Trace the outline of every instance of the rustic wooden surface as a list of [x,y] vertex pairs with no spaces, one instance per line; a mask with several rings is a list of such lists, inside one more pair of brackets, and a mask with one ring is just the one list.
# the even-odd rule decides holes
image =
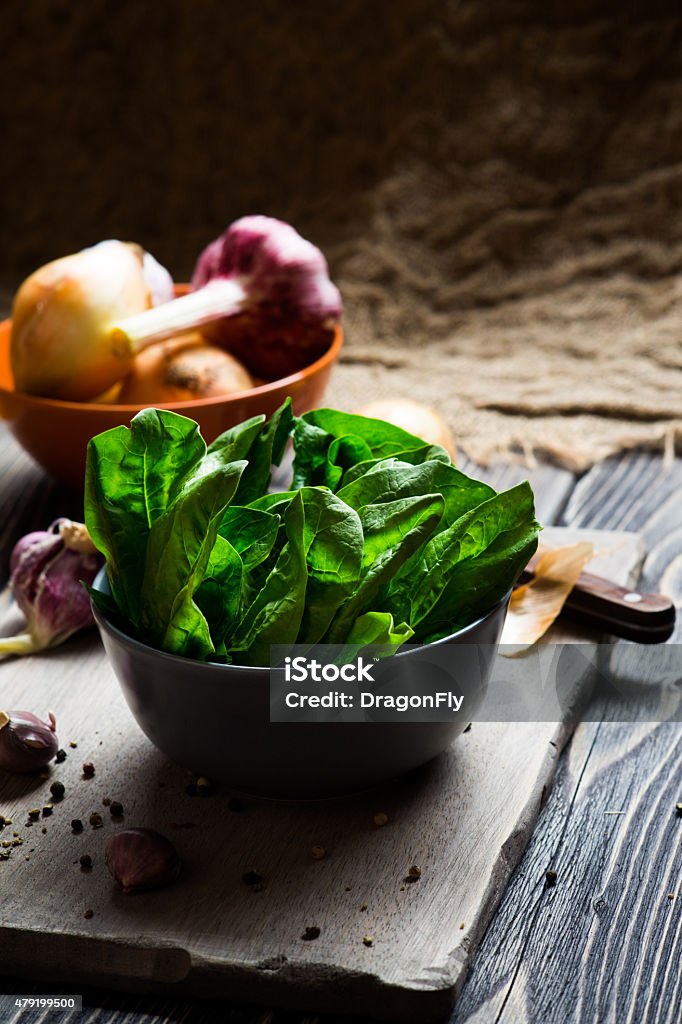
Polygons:
[[[541,815],[530,844],[483,941],[451,1023],[494,1022],[509,1024],[555,1020],[673,1024],[682,1018],[679,965],[682,952],[682,822],[675,816],[675,803],[682,799],[680,723],[618,723],[608,702],[600,701],[590,709],[589,720],[578,728],[562,760],[553,791]],[[576,485],[563,519],[574,526],[609,527],[639,531],[647,549],[641,584],[646,590],[660,589],[682,604],[682,465],[679,460],[667,468],[659,457],[632,455],[597,466]],[[621,673],[647,679],[652,650],[621,642],[618,646]],[[681,626],[670,642],[672,672],[679,682]],[[557,886],[544,888],[544,873],[550,867],[558,873]]]
[[[456,1008],[454,1020],[571,1020],[577,989],[587,1019],[623,1019],[615,1009],[629,979],[632,992],[648,989],[648,1019],[655,1020],[661,997],[669,1002],[669,1020],[675,1019],[675,975],[671,970],[664,974],[667,987],[655,987],[653,975],[634,978],[624,968],[617,938],[622,929],[614,915],[602,914],[598,921],[602,945],[615,966],[612,972],[595,961],[583,961],[571,945],[574,930],[570,920],[576,909],[543,922],[543,931],[533,926],[538,910],[550,899],[566,898],[561,872],[556,889],[543,890],[544,873],[551,860],[547,855],[560,838],[564,850],[573,833],[570,827],[572,803],[565,786],[579,778],[572,760],[581,754],[576,741],[561,764],[558,789],[550,796],[536,833],[474,961],[474,969]],[[568,503],[566,518],[573,523],[642,528],[652,552],[645,565],[645,584],[653,588],[666,568],[668,589],[674,585],[674,562],[682,548],[679,511],[680,479],[678,467],[664,473],[659,460],[641,456],[613,462],[588,474]],[[103,1011],[99,1019],[115,1021],[210,1020],[303,1020],[299,1016],[211,1004],[182,998],[157,998],[115,995],[96,990],[88,991],[88,1004]],[[602,871],[606,862],[603,847],[615,827],[632,836],[619,845],[624,855],[646,860],[646,840],[624,815],[607,815],[605,829],[585,831],[584,824],[575,828],[574,848],[581,854],[578,862]],[[627,768],[604,752],[602,785],[624,786],[648,777],[654,763],[660,779],[659,749],[629,743],[629,764]],[[553,507],[542,510],[545,522],[562,514],[573,485],[569,475],[543,469],[547,481],[535,481],[540,494],[551,494]],[[55,499],[38,474],[29,486],[24,478],[12,501],[25,500],[25,511],[34,512],[33,494],[52,511]],[[596,916],[591,902],[599,897],[581,883],[572,886],[573,904],[578,904],[588,933]],[[0,521],[1,536],[8,538],[18,524],[10,505]],[[583,760],[597,757],[605,732],[602,726],[592,744],[583,745]],[[650,931],[650,921],[641,923],[653,956],[656,935]],[[549,974],[543,960],[548,940],[555,949]],[[23,991],[27,984],[6,979],[5,990]],[[577,969],[589,980],[592,965],[592,980],[581,987],[575,983]],[[650,877],[666,884],[666,874],[653,870]],[[74,511],[67,496],[59,496],[65,510]],[[664,772],[674,786],[673,763]],[[629,868],[626,877],[632,887],[632,873]],[[524,981],[527,977],[536,979],[531,986]],[[594,1011],[599,996],[600,1013]]]
[[[185,795],[186,775],[154,750],[134,725],[96,636],[89,636],[54,652],[0,664],[3,699],[8,705],[58,711],[62,742],[77,741],[66,763],[51,772],[65,783],[68,793],[45,822],[27,828],[27,809],[49,802],[49,782],[0,777],[0,804],[24,842],[1,867],[0,942],[6,946],[4,964],[12,970],[116,983],[172,985],[204,993],[270,999],[278,1004],[334,1010],[342,998],[346,1008],[404,1020],[430,1019],[445,1012],[461,984],[472,953],[528,839],[566,734],[557,723],[479,723],[430,768],[373,792],[335,802],[289,803],[249,800],[243,813],[230,812],[226,793],[207,801]],[[103,846],[115,825],[101,805],[104,796],[123,801],[128,822],[171,833],[189,870],[174,892],[123,898],[111,883],[103,863]],[[593,569],[624,581],[640,558],[636,534],[586,531],[599,551]],[[266,878],[263,892],[249,891],[240,878],[251,869]],[[81,779],[82,760],[92,760],[98,769],[94,780]],[[77,860],[84,851],[94,857],[93,873],[83,874]],[[93,810],[104,814],[105,828],[92,830],[86,824]],[[423,876],[415,885],[404,880],[412,863],[422,866]],[[387,812],[390,824],[378,830],[371,819],[378,810]],[[85,834],[73,835],[68,823],[75,817],[86,822]],[[308,925],[322,929],[314,943],[300,938]],[[329,855],[316,862],[309,852],[319,842]]]

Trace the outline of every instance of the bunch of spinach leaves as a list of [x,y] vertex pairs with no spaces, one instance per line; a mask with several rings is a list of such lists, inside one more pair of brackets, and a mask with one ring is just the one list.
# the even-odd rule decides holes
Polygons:
[[[105,555],[113,602],[138,637],[161,650],[200,660],[215,658],[247,665],[268,665],[270,644],[311,643],[400,644],[410,640],[426,643],[450,634],[479,617],[504,596],[536,548],[538,530],[530,486],[525,482],[501,494],[455,469],[446,451],[383,421],[323,408],[294,418],[289,399],[268,421],[259,415],[229,430],[207,447],[195,422],[170,411],[143,409],[130,424],[100,434],[90,442],[87,455],[85,521],[95,545]],[[278,465],[292,435],[295,454],[291,490],[270,494],[271,466]]]

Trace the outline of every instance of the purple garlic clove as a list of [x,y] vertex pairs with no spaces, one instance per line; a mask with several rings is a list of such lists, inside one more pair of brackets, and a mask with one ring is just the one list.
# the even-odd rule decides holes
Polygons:
[[116,833],[106,844],[105,858],[108,869],[125,893],[162,887],[171,883],[178,876],[181,865],[179,855],[170,841],[157,831],[146,828],[128,828]]
[[59,745],[55,730],[56,722],[53,714],[49,713],[49,722],[45,722],[30,712],[22,711],[0,711],[0,768],[13,773],[24,774],[38,770],[46,766],[56,755]]

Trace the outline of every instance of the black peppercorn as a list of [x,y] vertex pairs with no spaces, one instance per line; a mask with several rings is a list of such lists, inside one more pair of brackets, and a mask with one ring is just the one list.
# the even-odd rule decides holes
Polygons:
[[67,754],[65,750],[60,748],[57,752],[55,756],[55,760],[58,765],[62,763],[67,759]]
[[73,819],[71,822],[71,828],[74,833],[81,833],[84,827],[83,822],[79,819]]
[[92,859],[90,855],[84,854],[79,859],[81,870],[85,872],[92,870]]
[[110,805],[110,812],[113,817],[120,818],[124,816],[124,809],[122,805],[119,801],[113,801]]
[[253,890],[257,891],[261,891],[264,886],[263,883],[263,878],[255,871],[252,870],[245,873],[242,877],[243,883]]
[[64,797],[65,793],[65,787],[63,783],[59,781],[56,781],[51,784],[50,790],[52,797],[56,800],[60,800]]

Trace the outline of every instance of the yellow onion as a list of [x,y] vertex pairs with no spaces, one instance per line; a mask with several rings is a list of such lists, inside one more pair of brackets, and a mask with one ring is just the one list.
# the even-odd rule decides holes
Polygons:
[[160,404],[228,395],[247,390],[254,386],[254,380],[243,365],[231,354],[218,347],[208,345],[199,333],[155,344],[137,356],[130,371],[113,400],[125,404]]
[[16,390],[35,395],[84,402],[102,393],[127,373],[136,351],[122,338],[113,339],[109,330],[113,320],[149,309],[154,304],[166,302],[173,296],[172,281],[167,271],[139,246],[114,240],[108,240],[77,253],[58,259],[39,268],[22,283],[15,297],[12,311],[11,362]]

